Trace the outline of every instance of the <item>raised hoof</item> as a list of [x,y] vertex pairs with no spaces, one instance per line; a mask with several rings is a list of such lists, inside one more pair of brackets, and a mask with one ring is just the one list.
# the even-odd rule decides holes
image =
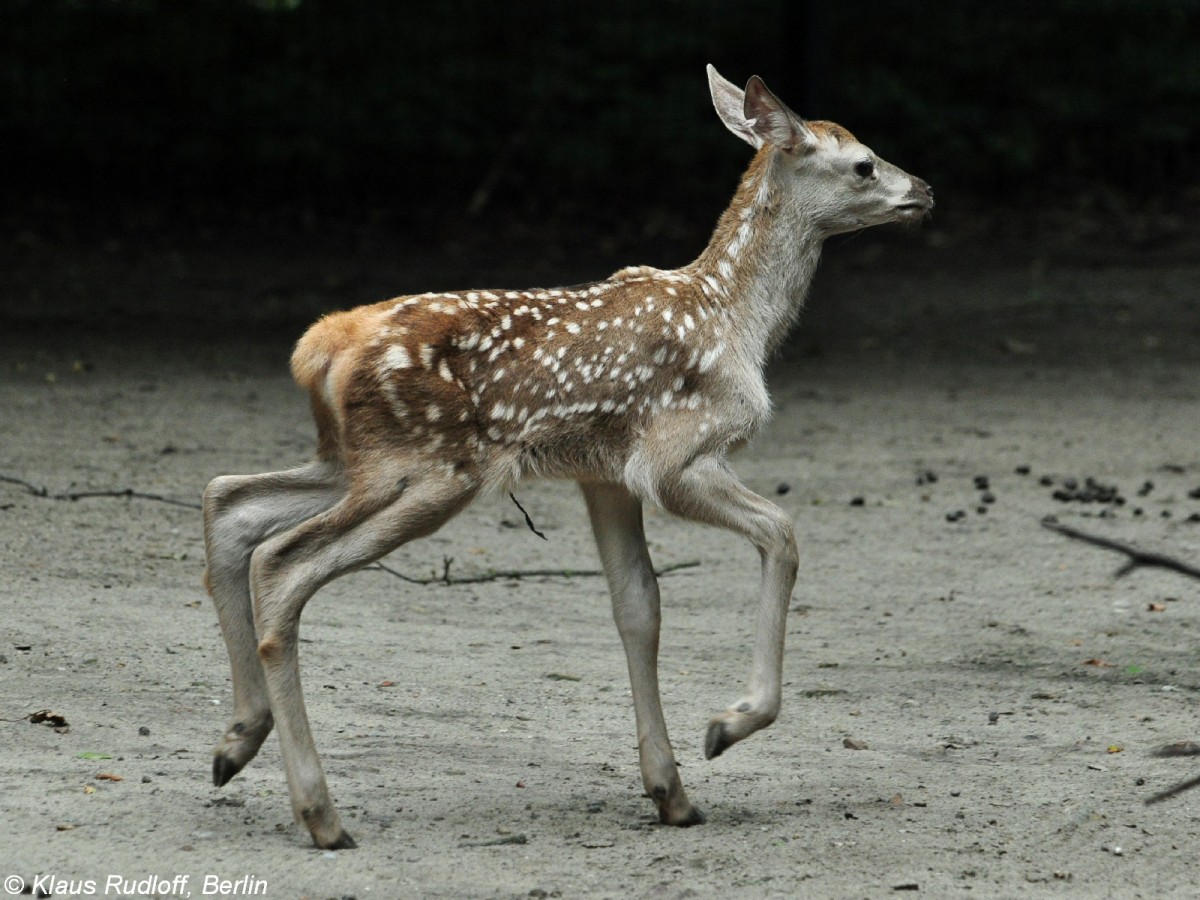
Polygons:
[[224,755],[218,754],[214,756],[212,768],[212,774],[213,782],[216,787],[221,787],[228,783],[241,769],[242,767]]
[[736,739],[731,736],[724,722],[718,720],[710,723],[707,731],[705,743],[705,756],[708,761],[714,759],[735,743]]

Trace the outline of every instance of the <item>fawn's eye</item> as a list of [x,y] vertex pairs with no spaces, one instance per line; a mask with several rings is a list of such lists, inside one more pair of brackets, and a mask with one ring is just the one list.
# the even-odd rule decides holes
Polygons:
[[869,158],[860,160],[854,164],[853,170],[856,175],[861,178],[867,178],[871,176],[875,169],[874,161]]

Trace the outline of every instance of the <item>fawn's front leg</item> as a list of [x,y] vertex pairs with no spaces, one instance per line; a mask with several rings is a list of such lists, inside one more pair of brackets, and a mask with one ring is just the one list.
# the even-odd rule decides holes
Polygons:
[[774,722],[781,706],[781,677],[787,613],[798,567],[798,554],[792,523],[778,507],[743,486],[722,456],[703,456],[659,484],[659,499],[667,510],[684,518],[726,528],[744,536],[758,549],[762,561],[759,605],[751,676],[746,695],[710,721],[705,742],[705,757],[712,759],[737,742]]
[[635,710],[641,774],[647,794],[654,800],[663,824],[688,826],[704,822],[703,814],[689,802],[682,785],[663,716],[658,684],[657,659],[660,625],[659,589],[644,537],[641,502],[622,486],[611,484],[583,483],[583,489],[598,550],[609,585],[616,624],[626,652]]

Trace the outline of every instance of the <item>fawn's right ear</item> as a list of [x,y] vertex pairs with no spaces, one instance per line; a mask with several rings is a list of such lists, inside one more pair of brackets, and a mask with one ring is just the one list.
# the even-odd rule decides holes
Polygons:
[[815,149],[818,142],[816,137],[799,116],[792,111],[768,89],[762,79],[755,75],[750,78],[745,93],[743,116],[764,142],[772,144],[789,153],[805,154]]

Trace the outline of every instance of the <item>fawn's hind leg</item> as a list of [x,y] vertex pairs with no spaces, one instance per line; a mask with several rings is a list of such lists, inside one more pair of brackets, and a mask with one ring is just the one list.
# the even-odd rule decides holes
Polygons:
[[250,574],[258,648],[286,770],[293,811],[298,821],[305,823],[317,847],[332,849],[356,846],[345,831],[330,797],[305,708],[300,679],[298,656],[299,618],[306,603],[320,587],[339,576],[370,563],[410,540],[433,532],[469,502],[479,488],[473,480],[427,471],[410,479],[376,471],[369,484],[356,484],[336,506],[261,544],[253,553]]
[[255,756],[273,725],[268,691],[258,655],[249,580],[252,551],[264,540],[293,527],[334,505],[344,492],[344,480],[331,463],[316,462],[294,470],[259,475],[218,477],[209,484],[204,494],[204,523],[207,563],[205,582],[214,603],[230,660],[234,700],[233,715],[214,752],[212,774],[215,785],[223,786]]

